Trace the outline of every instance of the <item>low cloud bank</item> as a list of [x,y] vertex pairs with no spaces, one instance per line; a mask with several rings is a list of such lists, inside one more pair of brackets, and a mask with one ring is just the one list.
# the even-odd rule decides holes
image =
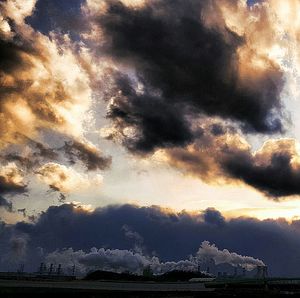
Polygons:
[[127,267],[125,260],[130,260],[129,270],[137,270],[150,262],[156,268],[156,272],[164,272],[170,268],[195,268],[196,260],[203,259],[203,265],[200,264],[201,270],[206,270],[209,265],[212,269],[211,258],[217,264],[227,264],[238,267],[242,266],[250,270],[263,261],[269,268],[269,273],[273,276],[299,276],[300,261],[298,257],[300,248],[300,220],[289,222],[283,219],[273,220],[260,220],[253,218],[246,218],[226,219],[219,211],[212,208],[196,213],[166,211],[156,206],[148,207],[141,207],[130,205],[109,206],[92,211],[80,206],[69,204],[58,206],[53,206],[41,214],[35,222],[28,223],[20,222],[14,225],[0,224],[0,270],[17,270],[16,264],[11,264],[6,257],[11,251],[12,237],[21,237],[26,239],[25,252],[17,263],[25,263],[25,270],[36,271],[39,266],[40,262],[55,262],[49,258],[56,258],[56,263],[66,263],[66,267],[73,265],[74,260],[78,260],[78,268],[91,268],[95,266],[110,267],[115,270]]

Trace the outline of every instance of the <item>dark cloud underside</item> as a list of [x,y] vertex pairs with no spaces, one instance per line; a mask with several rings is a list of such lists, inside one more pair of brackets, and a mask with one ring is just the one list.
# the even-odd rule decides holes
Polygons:
[[[295,276],[299,275],[299,263],[298,252],[300,248],[299,231],[299,221],[294,221],[290,224],[282,220],[267,220],[261,221],[254,219],[244,218],[225,220],[220,212],[213,209],[209,209],[198,215],[192,215],[188,213],[165,213],[157,207],[139,207],[128,205],[101,208],[89,213],[69,205],[63,205],[59,207],[50,207],[35,224],[19,223],[13,227],[14,233],[24,235],[28,238],[28,250],[35,256],[32,260],[36,259],[37,248],[42,247],[45,253],[71,246],[76,250],[81,249],[89,251],[91,247],[106,248],[132,249],[135,243],[124,234],[124,225],[128,226],[133,231],[142,237],[145,249],[150,255],[154,250],[161,260],[177,260],[185,258],[197,250],[202,241],[207,240],[215,244],[221,249],[225,248],[243,255],[250,255],[263,260],[269,267],[270,273],[274,276],[282,275],[286,276],[290,275]],[[9,232],[12,227],[7,227],[0,235],[0,243],[1,251],[5,253],[6,239],[10,239]],[[39,265],[37,260],[35,266]]]
[[[136,73],[138,78],[144,85],[147,93],[151,92],[157,96],[159,100],[132,93],[127,98],[127,106],[122,102],[118,107],[119,113],[110,115],[111,120],[121,121],[124,126],[132,127],[132,120],[136,120],[141,133],[141,143],[148,133],[148,127],[144,125],[144,115],[153,114],[154,109],[159,111],[161,119],[157,122],[163,122],[168,118],[168,127],[184,127],[185,116],[204,114],[211,116],[216,116],[237,121],[245,131],[264,133],[280,132],[282,128],[282,123],[279,117],[281,106],[279,96],[282,85],[282,74],[275,66],[271,66],[261,75],[255,79],[241,81],[238,71],[238,60],[237,51],[244,43],[243,39],[227,29],[223,33],[215,28],[207,28],[201,16],[209,2],[197,1],[168,1],[153,0],[138,8],[126,6],[117,1],[106,1],[108,7],[106,12],[97,19],[106,39],[101,49],[114,59],[132,68]],[[150,144],[146,144],[144,149],[138,140],[133,139],[131,145],[128,138],[125,143],[130,149],[136,145],[138,150],[149,151],[154,148],[178,144],[178,135],[164,142],[165,135],[156,131],[157,136],[149,140]],[[126,98],[127,89],[120,83],[119,88]],[[179,116],[176,121],[172,116],[174,108]],[[143,101],[152,102],[143,105]],[[187,141],[182,137],[183,144]]]
[[17,182],[15,181],[13,175],[16,173],[10,173],[7,175],[0,175],[0,195],[3,194],[14,194],[23,193],[27,192],[27,185],[23,183]]
[[300,172],[299,168],[294,168],[291,162],[293,155],[287,152],[282,152],[278,151],[272,153],[270,160],[267,164],[257,164],[257,163],[251,154],[242,152],[235,154],[224,160],[222,165],[226,172],[233,177],[239,179],[261,191],[271,198],[278,199],[281,197],[300,195]]
[[78,161],[83,163],[87,170],[92,171],[99,169],[104,170],[110,167],[111,163],[111,157],[103,156],[101,152],[97,148],[92,145],[79,142],[74,141],[65,142],[65,145],[58,150],[64,151],[69,160],[70,164],[74,164]]

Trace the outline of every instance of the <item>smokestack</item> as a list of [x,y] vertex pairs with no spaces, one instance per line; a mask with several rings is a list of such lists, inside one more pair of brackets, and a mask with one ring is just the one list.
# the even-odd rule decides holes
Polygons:
[[235,278],[238,274],[238,272],[237,267],[234,267],[234,271],[233,275]]
[[39,274],[42,274],[43,272],[44,267],[44,263],[41,263],[40,266],[39,270]]
[[262,276],[262,267],[261,266],[257,266],[256,270],[257,268],[256,276],[257,278],[261,278]]
[[24,273],[24,266],[26,266],[22,263],[21,262],[19,269],[16,271],[20,274]]
[[243,275],[242,273],[243,277],[246,277],[246,270],[247,269],[243,268]]
[[51,262],[49,269],[49,273],[48,271],[49,275],[52,275],[53,271],[53,265]]
[[265,278],[269,275],[268,274],[267,266],[257,266],[257,270],[256,277],[259,278]]
[[269,277],[268,276],[268,268],[269,267],[265,266],[263,268],[263,278]]
[[57,270],[57,275],[60,275],[61,273],[61,268],[62,270],[61,265],[62,264],[59,264]]

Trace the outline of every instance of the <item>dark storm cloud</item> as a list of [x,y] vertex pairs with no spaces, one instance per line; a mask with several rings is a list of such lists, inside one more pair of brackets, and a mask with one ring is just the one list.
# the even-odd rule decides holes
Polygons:
[[34,160],[27,157],[20,156],[19,154],[15,153],[9,153],[1,157],[2,159],[7,161],[8,162],[15,162],[20,165],[20,166],[24,168],[29,169],[33,168],[34,166],[38,164],[37,160]]
[[[0,33],[0,68],[3,72],[8,74],[17,69],[30,66],[30,62],[26,63],[26,62],[22,56],[22,54],[37,54],[28,42],[24,41],[20,36],[15,37],[14,41],[3,39]],[[3,85],[4,89],[1,88],[1,94],[6,91],[6,93],[10,91],[9,87],[5,88]],[[15,92],[14,88],[11,90]],[[20,88],[23,86],[19,86]]]
[[279,200],[280,197],[286,197],[300,194],[300,171],[299,166],[293,166],[292,161],[295,155],[291,152],[285,151],[275,150],[271,152],[266,162],[258,162],[256,157],[248,152],[236,152],[233,154],[229,154],[224,160],[220,161],[221,165],[228,175],[236,178],[257,189],[275,200]]
[[43,159],[52,160],[57,160],[58,158],[58,154],[59,153],[55,152],[55,149],[47,147],[43,144],[39,142],[34,142],[34,144],[38,152],[34,153],[35,156],[39,156],[45,158]]
[[65,145],[58,150],[64,151],[69,160],[70,164],[74,164],[78,161],[81,161],[87,169],[87,170],[92,171],[100,169],[100,170],[104,170],[110,167],[111,163],[111,157],[107,157],[102,155],[102,154],[94,145],[86,143],[79,142],[75,140],[73,141],[65,142]]
[[[141,138],[141,144],[134,138],[131,145],[129,137],[124,144],[130,147],[143,144],[143,139],[150,127],[149,135],[153,133],[152,127],[143,125],[148,120],[146,116],[157,113],[161,115],[157,122],[162,122],[166,119],[171,120],[167,127],[180,127],[185,126],[185,115],[198,115],[203,113],[209,116],[216,116],[237,121],[246,132],[273,133],[282,131],[282,123],[279,117],[281,109],[281,105],[279,95],[283,85],[282,74],[277,68],[270,63],[265,71],[257,77],[242,81],[238,72],[238,59],[237,51],[241,45],[245,45],[243,38],[225,28],[222,32],[205,26],[204,19],[207,5],[213,5],[214,1],[163,1],[159,0],[147,1],[145,5],[138,7],[127,6],[118,1],[107,1],[106,11],[96,19],[103,33],[101,40],[105,37],[105,41],[101,49],[114,59],[134,69],[138,78],[147,90],[152,90],[160,99],[140,96],[131,93],[127,98],[127,109],[125,115],[115,114],[110,115],[111,119],[117,122],[121,120],[123,126],[132,127],[132,119],[140,124]],[[153,145],[145,144],[144,150],[148,151],[158,146],[177,144],[182,139],[183,145],[186,141],[183,135],[180,139],[176,133],[174,139],[162,130],[162,135],[157,131],[152,139]],[[123,114],[124,102],[119,102],[115,108]],[[119,87],[126,97],[127,90],[121,83]],[[173,116],[174,108],[179,117],[176,121]],[[163,141],[167,134],[170,140]],[[216,5],[215,13],[217,16],[218,10]],[[148,101],[143,106],[142,101]],[[144,149],[140,145],[138,150]]]
[[[12,162],[16,163],[21,168],[25,171],[35,171],[45,163],[63,161],[72,165],[81,162],[88,171],[100,170],[104,170],[109,168],[111,164],[111,157],[102,155],[102,152],[91,143],[81,142],[62,134],[58,134],[58,137],[66,139],[64,146],[51,148],[47,143],[38,142],[30,138],[21,136],[28,147],[28,153],[24,154],[22,151],[8,152],[9,153],[4,152],[0,155],[0,159],[3,163]],[[16,147],[17,149],[21,149],[23,147]]]
[[[162,261],[171,260],[181,260],[196,252],[202,242],[206,240],[216,244],[219,249],[226,248],[239,254],[248,255],[261,259],[267,264],[272,275],[291,275],[295,276],[299,275],[300,261],[298,257],[300,246],[299,221],[294,221],[290,224],[284,220],[261,220],[246,218],[227,220],[216,210],[209,209],[198,215],[193,215],[186,212],[177,213],[173,212],[166,213],[157,207],[139,207],[130,205],[114,206],[97,209],[93,212],[87,212],[71,205],[63,205],[58,207],[51,207],[39,217],[36,223],[19,223],[12,227],[6,227],[0,235],[0,246],[4,246],[5,239],[10,239],[10,233],[25,235],[29,238],[27,245],[29,251],[35,256],[38,247],[43,248],[44,252],[48,253],[58,249],[71,247],[75,250],[81,249],[88,251],[93,247],[115,248],[128,250],[133,248],[134,242],[125,235],[122,227],[127,226],[143,238],[143,246],[150,255],[154,251]],[[36,260],[33,269],[38,266],[39,261],[34,256],[32,263]]]
[[224,225],[225,223],[225,219],[221,213],[217,210],[213,208],[207,208],[203,214],[204,221],[209,224],[220,226]]
[[55,148],[51,148],[47,145],[36,141],[27,137],[19,136],[24,139],[24,143],[29,146],[29,153],[25,154],[17,150],[11,152],[7,151],[6,153],[3,149],[3,153],[0,156],[0,160],[4,163],[9,162],[13,162],[17,164],[21,168],[25,170],[30,170],[35,169],[43,163],[51,161],[57,161],[60,157],[58,153]]
[[285,138],[267,141],[256,152],[252,152],[250,145],[233,128],[218,124],[209,124],[202,127],[202,134],[194,144],[183,148],[174,148],[165,150],[165,154],[167,163],[188,175],[199,178],[208,183],[215,182],[228,183],[240,181],[250,186],[263,193],[266,197],[277,201],[300,194],[300,173],[298,143],[293,139]]
[[[92,92],[88,75],[81,64],[78,52],[84,47],[82,43],[75,49],[72,45],[72,41],[60,32],[60,28],[53,34],[45,35],[31,26],[29,20],[35,9],[35,1],[0,1],[1,18],[0,23],[0,145],[1,151],[0,160],[1,164],[0,173],[0,194],[8,194],[21,193],[27,191],[27,184],[32,177],[41,167],[54,161],[63,165],[68,164],[68,158],[72,164],[80,162],[89,170],[105,169],[109,167],[111,159],[102,155],[98,149],[83,138],[83,122],[87,111],[91,105],[91,96]],[[75,4],[75,0],[71,3],[59,3],[63,1],[45,1],[41,0],[35,13],[47,12],[47,6],[57,7],[53,14],[60,10],[60,21],[63,22],[63,9],[68,7],[70,13]],[[78,21],[81,2],[77,1],[74,11]],[[73,142],[68,145],[67,152],[59,149],[65,142]],[[67,22],[72,19],[66,16],[64,20]],[[73,128],[76,121],[76,129]],[[73,25],[78,23],[74,20]],[[56,140],[58,134],[60,139]]]
[[15,175],[18,174],[14,171],[6,174],[0,174],[0,195],[3,194],[14,194],[23,193],[27,192],[27,186],[24,182],[16,181],[15,179]]
[[184,118],[181,105],[179,103],[171,105],[167,103],[164,99],[146,92],[142,94],[138,94],[134,88],[130,84],[129,78],[119,74],[116,80],[118,88],[122,89],[122,94],[118,94],[109,106],[107,117],[112,120],[119,132],[129,127],[134,128],[136,136],[129,138],[123,138],[123,144],[130,150],[134,152],[137,151],[140,153],[152,151],[158,147],[166,147],[186,144],[192,141],[193,137],[188,123]]

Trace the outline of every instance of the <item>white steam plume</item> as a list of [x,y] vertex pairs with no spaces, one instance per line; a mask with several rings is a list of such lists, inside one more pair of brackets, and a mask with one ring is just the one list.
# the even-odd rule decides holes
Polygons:
[[240,266],[250,271],[259,265],[264,265],[263,261],[247,256],[243,256],[230,252],[226,249],[220,250],[213,244],[211,244],[207,241],[203,241],[196,255],[184,260],[163,262],[157,257],[151,257],[143,255],[141,252],[136,252],[128,250],[98,248],[93,248],[87,253],[81,250],[75,251],[71,248],[60,251],[60,250],[55,251],[47,255],[46,262],[57,264],[62,264],[64,268],[70,268],[75,264],[78,274],[84,274],[89,271],[98,269],[119,272],[129,271],[133,273],[141,274],[146,265],[150,267],[154,274],[160,274],[174,270],[193,271],[198,270],[198,265],[212,259],[216,265],[223,263],[229,264],[233,266]]
[[240,266],[248,270],[253,270],[257,266],[264,266],[263,261],[254,258],[250,256],[243,256],[238,254],[234,252],[230,252],[226,249],[220,250],[214,245],[216,244],[211,244],[207,241],[203,241],[198,251],[196,256],[199,260],[203,261],[207,261],[213,259],[216,265],[226,263],[236,267]]

